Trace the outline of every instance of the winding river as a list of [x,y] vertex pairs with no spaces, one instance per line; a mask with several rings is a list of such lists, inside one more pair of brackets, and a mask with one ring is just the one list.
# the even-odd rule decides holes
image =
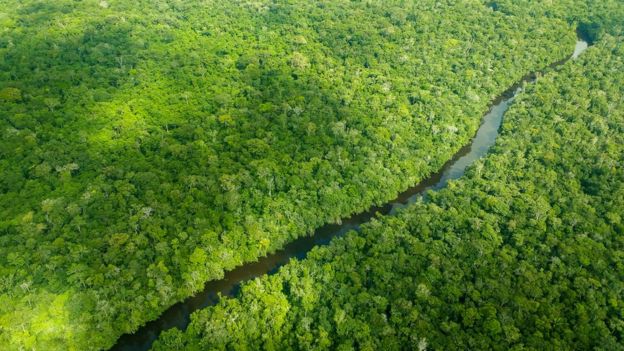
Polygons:
[[[169,308],[156,320],[149,322],[134,333],[121,336],[111,351],[131,351],[148,350],[161,332],[174,327],[184,330],[190,322],[190,315],[195,311],[217,303],[219,293],[223,296],[236,296],[241,283],[267,273],[272,274],[292,258],[303,259],[314,246],[327,245],[332,238],[343,235],[352,230],[358,230],[361,224],[368,222],[378,214],[393,214],[398,210],[418,200],[427,190],[435,190],[445,187],[449,181],[461,177],[469,165],[486,154],[495,141],[504,115],[524,84],[533,83],[538,75],[533,73],[526,76],[520,81],[512,86],[493,102],[489,111],[484,117],[475,137],[461,149],[436,173],[401,194],[394,200],[381,207],[374,207],[365,212],[342,220],[342,224],[329,224],[317,229],[313,235],[299,238],[275,253],[227,272],[223,279],[207,282],[203,291]],[[551,65],[549,68],[557,67],[571,59],[577,58],[589,46],[587,41],[578,39],[574,52],[569,58]]]

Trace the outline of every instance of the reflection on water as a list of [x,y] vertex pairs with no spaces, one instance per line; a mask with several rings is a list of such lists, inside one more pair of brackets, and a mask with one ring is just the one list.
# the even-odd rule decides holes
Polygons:
[[581,53],[585,51],[588,47],[588,42],[583,40],[578,40],[580,41],[577,41],[574,52],[572,56],[572,59],[574,59],[578,58]]

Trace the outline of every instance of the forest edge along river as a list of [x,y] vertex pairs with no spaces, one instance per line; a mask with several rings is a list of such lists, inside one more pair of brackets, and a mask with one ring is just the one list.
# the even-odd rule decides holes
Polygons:
[[[189,325],[191,313],[219,302],[219,296],[235,296],[239,290],[240,284],[261,275],[274,273],[292,258],[303,259],[310,250],[317,246],[327,245],[335,237],[343,235],[352,230],[358,230],[360,226],[378,215],[394,214],[398,210],[416,201],[429,190],[437,190],[446,186],[450,180],[457,179],[463,175],[467,167],[485,155],[496,140],[505,113],[525,83],[533,83],[536,79],[537,73],[530,73],[494,100],[488,112],[483,118],[480,126],[474,138],[457,152],[441,169],[416,185],[398,195],[396,199],[380,207],[375,206],[367,211],[342,220],[342,224],[327,224],[317,229],[312,236],[300,237],[274,253],[226,272],[224,278],[207,282],[203,290],[195,295],[170,307],[157,319],[147,323],[132,334],[123,334],[110,351],[131,351],[148,350],[161,332],[176,327],[183,330]],[[578,39],[574,52],[569,58],[552,64],[548,68],[554,68],[563,64],[569,60],[576,58],[590,46],[586,40]]]
[[[457,179],[463,175],[467,167],[485,155],[496,140],[504,115],[524,84],[535,82],[537,73],[530,73],[494,100],[488,112],[483,118],[480,126],[474,138],[457,152],[439,171],[425,179],[415,186],[398,195],[396,199],[380,207],[373,207],[367,211],[342,220],[342,224],[327,224],[317,229],[312,236],[300,237],[274,253],[226,272],[223,279],[210,281],[205,284],[204,290],[189,298],[170,307],[157,319],[147,323],[132,334],[123,334],[111,350],[116,351],[129,351],[148,350],[161,332],[176,327],[183,330],[189,325],[191,314],[195,311],[216,304],[219,300],[219,296],[236,296],[241,283],[262,275],[274,273],[292,258],[302,259],[316,246],[326,245],[335,237],[343,235],[352,230],[358,230],[360,226],[378,215],[394,214],[398,210],[416,201],[429,190],[437,190],[446,186],[450,180]],[[569,58],[552,64],[548,68],[554,68],[563,64],[569,60],[576,58],[590,46],[586,40],[578,39],[574,52]]]

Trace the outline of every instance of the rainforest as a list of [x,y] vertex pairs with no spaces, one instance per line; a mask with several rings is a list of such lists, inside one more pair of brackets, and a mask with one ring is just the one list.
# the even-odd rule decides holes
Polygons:
[[620,0],[500,1],[462,0],[231,0],[0,0],[0,349],[9,350],[624,350],[624,2]]

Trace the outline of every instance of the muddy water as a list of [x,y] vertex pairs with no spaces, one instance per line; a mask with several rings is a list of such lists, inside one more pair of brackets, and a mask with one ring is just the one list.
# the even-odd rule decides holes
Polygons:
[[[184,330],[190,322],[190,315],[195,311],[217,303],[219,294],[226,296],[234,296],[238,291],[241,283],[264,274],[270,274],[275,272],[292,258],[304,258],[310,250],[316,246],[328,244],[332,238],[343,235],[351,230],[358,230],[360,225],[369,221],[378,214],[393,214],[399,209],[418,200],[427,190],[437,190],[446,186],[450,180],[457,179],[463,175],[467,167],[486,154],[495,141],[504,115],[524,84],[534,82],[537,74],[529,74],[502,94],[499,98],[494,101],[489,111],[484,117],[475,137],[461,149],[436,173],[401,194],[394,200],[381,207],[374,207],[365,212],[343,220],[341,224],[329,224],[317,229],[313,235],[295,240],[276,253],[261,258],[257,261],[246,264],[226,273],[223,279],[208,282],[203,290],[194,296],[174,305],[167,310],[156,320],[149,322],[134,333],[123,335],[112,349],[116,351],[131,351],[148,350],[161,332],[174,327]],[[588,46],[587,41],[579,40],[570,59],[576,59]],[[552,64],[551,68],[564,64],[568,59]]]

